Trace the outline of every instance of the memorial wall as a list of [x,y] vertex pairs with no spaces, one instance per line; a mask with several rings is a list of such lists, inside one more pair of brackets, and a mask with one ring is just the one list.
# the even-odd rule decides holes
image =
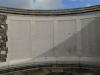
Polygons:
[[[0,18],[0,37],[1,35],[0,42],[0,72],[3,72],[1,71],[6,69],[6,71],[6,72],[10,72],[7,69],[14,68],[13,70],[15,70],[16,69],[17,71],[21,68],[26,67],[28,66],[28,70],[30,65],[32,69],[34,65],[36,67],[38,68],[39,67],[41,68],[41,66],[39,66],[37,65],[42,65],[42,67],[49,65],[53,65],[53,67],[60,65],[63,65],[61,66],[59,67],[65,67],[64,65],[72,65],[70,66],[76,65],[77,67],[81,67],[81,65],[95,66],[96,68],[100,66],[100,41],[100,16],[100,12],[98,11],[82,13],[72,14],[73,13],[69,14],[67,11],[68,14],[63,13],[59,14],[57,14],[53,12],[54,14],[50,14],[53,13],[51,12],[47,14],[47,12],[45,13],[41,12],[41,15],[39,11],[32,14],[33,13],[26,14],[26,12],[23,14],[19,14],[15,12],[11,13],[12,12],[7,12],[1,13]],[[45,74],[47,75],[53,75],[58,74],[54,72],[59,72],[59,69],[55,70],[50,70],[53,72],[50,72],[44,71],[48,73]],[[64,71],[62,74],[63,69],[60,69],[60,73],[62,73],[57,75],[62,75],[66,73]],[[75,73],[79,70],[78,68],[77,71],[75,69]],[[38,73],[41,73],[40,69]],[[27,75],[32,75],[28,73]],[[35,75],[41,75],[39,74],[35,73],[37,74]],[[14,75],[18,75],[16,74],[11,74]],[[47,69],[43,69],[41,70],[45,70]],[[84,74],[82,73],[82,75],[86,75]],[[80,70],[83,71],[83,70],[84,69]],[[19,68],[19,69],[18,69],[15,68]],[[75,74],[70,74],[73,75]]]
[[71,63],[77,62],[80,60],[83,62],[88,62],[93,60],[93,63],[95,63],[95,61],[99,61],[99,56],[100,58],[99,52],[100,54],[99,47],[99,16],[100,14],[98,13],[92,13],[90,14],[81,14],[77,15],[53,16],[34,16],[22,15],[6,14],[7,18],[7,23],[6,21],[8,28],[7,33],[8,43],[7,41],[8,52],[7,61],[5,62],[9,62],[11,64],[19,64],[25,62],[25,63],[32,62],[54,62],[58,61],[65,62],[73,62]]

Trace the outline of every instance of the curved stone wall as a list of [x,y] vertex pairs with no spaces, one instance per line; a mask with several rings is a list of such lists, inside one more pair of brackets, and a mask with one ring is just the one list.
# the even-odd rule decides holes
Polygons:
[[7,60],[8,61],[0,63],[0,68],[3,69],[13,67],[20,67],[30,65],[49,64],[82,64],[87,65],[100,66],[100,49],[99,51],[100,45],[100,32],[99,34],[100,28],[100,12],[95,11],[93,12],[87,13],[81,14],[83,13],[78,14],[62,15],[55,15],[50,16],[44,15],[41,16],[41,15],[36,16],[35,14],[33,15],[25,15],[15,14],[5,13],[7,16],[8,32],[7,30],[8,40],[7,45],[8,49],[8,53]]

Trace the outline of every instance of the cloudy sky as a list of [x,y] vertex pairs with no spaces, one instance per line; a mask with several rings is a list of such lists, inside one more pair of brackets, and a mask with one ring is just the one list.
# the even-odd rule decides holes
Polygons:
[[14,8],[18,8],[31,9],[63,9],[76,8],[80,7],[89,6],[93,5],[100,4],[100,0],[0,0],[0,6],[10,7]]

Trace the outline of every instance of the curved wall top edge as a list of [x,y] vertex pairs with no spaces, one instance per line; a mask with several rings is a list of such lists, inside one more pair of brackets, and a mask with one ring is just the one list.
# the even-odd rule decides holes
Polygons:
[[0,12],[3,13],[17,14],[24,15],[44,15],[42,16],[46,15],[49,16],[50,15],[54,15],[52,16],[57,15],[67,15],[76,14],[87,13],[91,12],[100,11],[100,5],[96,5],[96,6],[85,7],[81,8],[69,9],[53,10],[32,10],[22,9],[12,8],[4,7],[0,7]]

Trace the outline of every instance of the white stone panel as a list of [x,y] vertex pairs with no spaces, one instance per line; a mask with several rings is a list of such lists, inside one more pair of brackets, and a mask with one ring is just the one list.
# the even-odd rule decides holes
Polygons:
[[53,48],[53,23],[54,25],[53,21],[47,21],[43,20],[45,21],[35,21],[35,23],[32,23],[32,28],[31,26],[32,34],[32,53],[33,57],[39,56],[43,54],[45,52],[52,48]]
[[31,49],[32,51],[31,42],[30,44],[31,40],[30,37],[31,39],[30,30],[30,21],[24,20],[10,20],[8,26],[9,24],[9,30],[8,31],[9,35],[7,36],[11,39],[10,40],[9,42],[11,43],[7,43],[11,45],[9,45],[10,47],[9,52],[10,56],[9,54],[10,58],[10,61],[16,60],[20,59],[31,58],[32,54]]
[[75,20],[58,20],[56,24],[54,26],[54,46],[56,46],[60,44],[70,37],[75,34],[76,30],[76,24]]

